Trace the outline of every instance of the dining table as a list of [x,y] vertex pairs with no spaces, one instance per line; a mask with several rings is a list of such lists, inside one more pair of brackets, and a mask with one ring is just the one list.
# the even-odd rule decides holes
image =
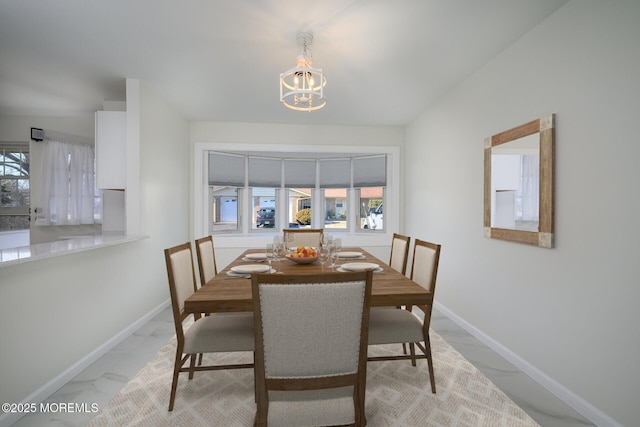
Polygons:
[[[247,249],[232,262],[185,300],[183,309],[189,313],[244,312],[253,311],[253,306],[250,274],[237,274],[236,271],[245,271],[260,270],[259,265],[265,265],[267,261],[263,257],[264,249]],[[431,305],[433,300],[432,293],[360,247],[343,248],[336,263],[334,271],[342,271],[356,263],[367,263],[374,267],[371,302],[371,307],[395,307],[407,305]],[[318,262],[303,264],[285,258],[273,262],[274,274],[315,274],[333,271],[329,263],[322,265]]]

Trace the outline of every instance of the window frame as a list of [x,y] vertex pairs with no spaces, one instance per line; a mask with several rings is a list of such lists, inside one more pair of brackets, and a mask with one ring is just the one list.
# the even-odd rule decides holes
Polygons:
[[[17,143],[0,143],[0,181],[12,183],[11,189],[16,189],[16,194],[20,194],[21,181],[26,182],[26,205],[22,204],[18,206],[3,206],[0,202],[0,215],[4,220],[12,217],[16,217],[16,223],[12,223],[9,219],[10,226],[7,228],[2,228],[2,224],[0,224],[0,231],[23,230],[29,230],[30,224],[30,190],[31,184],[30,169],[31,157],[29,143],[15,142]],[[20,160],[11,161],[7,161],[11,153],[20,155]],[[16,173],[5,174],[7,168],[14,169]],[[14,226],[24,222],[27,228],[20,227],[15,229]],[[18,220],[17,217],[22,217],[22,221]],[[13,164],[19,165],[15,168]]]
[[[208,235],[208,151],[229,152],[249,152],[257,154],[292,153],[290,152],[333,154],[340,156],[351,154],[367,156],[379,154],[387,156],[386,168],[387,182],[385,189],[385,231],[363,231],[354,226],[360,220],[355,198],[352,192],[357,190],[350,188],[348,196],[350,224],[346,230],[337,230],[333,233],[343,238],[343,244],[354,246],[387,246],[393,234],[399,230],[400,212],[400,146],[307,146],[283,144],[228,143],[219,142],[195,142],[193,152],[193,181],[192,230],[193,236]],[[230,248],[254,248],[264,246],[265,237],[280,235],[284,224],[284,216],[280,215],[272,233],[264,232],[257,233],[251,230],[251,214],[249,204],[242,201],[239,232],[216,234],[216,246]],[[315,189],[312,192],[312,203],[316,206],[322,206],[322,192]],[[278,205],[282,210],[286,197],[279,197]],[[318,215],[314,215],[312,226],[317,227]]]
[[[355,222],[352,220],[351,203],[352,195],[355,189],[349,188],[337,188],[337,190],[345,190],[346,193],[343,199],[344,203],[344,210],[346,211],[345,226],[344,228],[335,227],[327,227],[325,223],[325,219],[327,211],[326,206],[327,195],[326,194],[327,190],[336,190],[333,188],[320,188],[320,195],[323,217],[321,220],[322,228],[327,232],[339,233],[342,232],[348,232],[352,231],[352,225]],[[335,208],[337,210],[337,203]]]

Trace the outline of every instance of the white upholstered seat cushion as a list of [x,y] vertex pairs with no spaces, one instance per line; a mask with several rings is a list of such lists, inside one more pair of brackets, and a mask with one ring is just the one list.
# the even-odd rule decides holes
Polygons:
[[369,335],[368,344],[372,345],[396,343],[401,343],[420,342],[424,340],[422,329],[423,322],[420,318],[411,312],[403,309],[387,308],[373,308],[370,310],[369,327]]
[[213,314],[203,317],[196,321],[185,332],[185,340],[184,353],[191,354],[197,353],[216,352],[253,351],[255,346],[253,322],[253,315],[250,313],[234,313],[232,314]]

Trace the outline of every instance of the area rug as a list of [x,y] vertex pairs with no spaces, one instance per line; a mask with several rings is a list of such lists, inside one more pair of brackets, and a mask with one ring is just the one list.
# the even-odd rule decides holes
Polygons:
[[[432,394],[425,360],[420,360],[415,368],[409,361],[369,362],[368,367],[366,401],[367,426],[466,426],[470,427],[521,426],[539,426],[530,417],[469,362],[432,330],[431,337],[437,392]],[[192,380],[188,380],[188,374],[180,374],[174,412],[168,413],[168,406],[176,342],[174,337],[101,411],[88,425],[92,427],[103,426],[252,426],[255,413],[253,371],[249,369],[196,372]],[[252,355],[245,353],[229,353],[220,355],[206,354],[206,363],[252,362]],[[399,346],[372,346],[369,351],[370,355],[387,355],[397,351]]]

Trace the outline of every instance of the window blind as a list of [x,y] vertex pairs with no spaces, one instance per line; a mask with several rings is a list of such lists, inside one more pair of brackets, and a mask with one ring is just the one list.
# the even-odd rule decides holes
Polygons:
[[316,170],[315,166],[316,162],[315,159],[284,159],[285,187],[292,188],[314,188],[316,181]]
[[374,157],[361,157],[353,159],[354,187],[377,187],[386,186],[386,156],[376,156]]
[[319,159],[319,188],[351,188],[351,163],[350,159],[326,159],[328,160]]
[[244,187],[245,167],[245,156],[241,155],[217,153],[218,152],[210,152],[209,157],[209,185],[229,186],[238,187]]
[[248,185],[254,187],[280,187],[282,179],[281,174],[282,166],[282,160],[273,158],[249,157],[249,180]]

